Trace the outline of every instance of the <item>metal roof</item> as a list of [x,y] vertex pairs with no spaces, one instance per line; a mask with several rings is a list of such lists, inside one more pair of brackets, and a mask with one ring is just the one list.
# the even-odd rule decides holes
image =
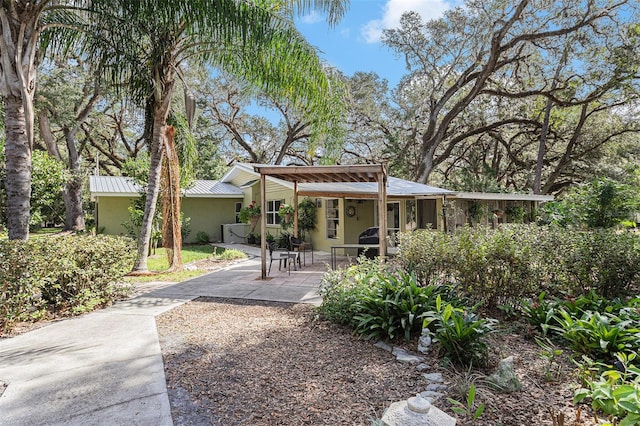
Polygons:
[[[140,192],[140,187],[131,178],[114,176],[90,176],[90,192],[92,196],[139,196]],[[196,180],[192,187],[182,191],[185,197],[227,198],[240,198],[244,196],[243,190],[231,184],[217,181],[207,180]]]
[[480,200],[496,200],[519,201],[541,201],[539,202],[553,201],[555,196],[551,195],[523,194],[515,193],[495,193],[473,192],[456,192],[449,196],[451,198],[465,199]]
[[[303,183],[298,186],[300,196],[303,195],[313,196],[317,194],[343,194],[347,199],[350,195],[359,196],[366,194],[377,197],[378,191],[378,184],[374,182],[338,182],[336,183]],[[413,182],[393,177],[388,177],[387,196],[392,197],[437,196],[454,194],[454,192],[444,189]]]

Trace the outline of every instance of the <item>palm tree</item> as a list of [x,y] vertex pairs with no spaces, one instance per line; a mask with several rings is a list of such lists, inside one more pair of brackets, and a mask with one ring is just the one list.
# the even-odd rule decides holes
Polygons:
[[331,127],[336,117],[336,105],[329,105],[331,87],[315,51],[293,26],[292,13],[303,13],[315,6],[327,12],[331,23],[342,17],[347,0],[254,1],[220,0],[188,0],[177,2],[173,0],[114,0],[96,4],[101,20],[95,23],[94,36],[86,51],[92,55],[94,62],[112,78],[127,82],[130,96],[146,106],[147,127],[150,156],[150,168],[144,218],[138,241],[138,259],[134,268],[134,272],[146,272],[151,223],[158,198],[163,149],[166,145],[167,121],[181,64],[198,65],[208,64],[236,76],[277,99],[287,99],[300,107],[304,106],[317,117],[316,130]]
[[43,41],[49,41],[50,37],[41,37],[46,33],[62,27],[68,35],[67,30],[77,24],[79,15],[72,13],[72,9],[80,5],[82,1],[68,1],[63,3],[53,0],[4,0],[0,5],[0,64],[0,91],[3,97],[5,113],[5,142],[8,231],[9,239],[28,239],[31,186],[31,167],[34,127],[34,97],[36,86],[36,71],[38,52]]

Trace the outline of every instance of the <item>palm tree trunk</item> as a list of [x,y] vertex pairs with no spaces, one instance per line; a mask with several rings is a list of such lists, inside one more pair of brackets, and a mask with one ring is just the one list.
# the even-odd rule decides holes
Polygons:
[[8,236],[10,240],[24,240],[28,239],[29,226],[32,164],[32,152],[27,131],[27,123],[22,98],[12,95],[4,96],[6,142],[5,146],[6,166],[6,179],[8,230]]
[[[138,257],[132,272],[139,273],[149,272],[147,263],[151,233],[159,194],[163,152],[163,141],[166,131],[166,124],[171,104],[175,82],[175,71],[162,69],[156,72],[156,87],[161,88],[153,96],[151,102],[153,114],[153,121],[150,148],[150,167],[146,198],[145,209],[137,246],[138,250]],[[159,77],[161,74],[164,78]]]
[[175,129],[171,126],[167,126],[164,141],[165,144],[162,168],[161,189],[162,193],[162,213],[163,217],[162,236],[163,247],[166,248],[170,272],[177,272],[183,270],[183,265],[181,253],[181,247],[182,243],[180,214],[181,210],[180,187],[180,177],[179,160],[175,146]]
[[133,271],[139,273],[148,271],[147,258],[148,260],[149,246],[153,223],[153,219],[155,215],[160,186],[161,168],[163,152],[162,139],[166,121],[166,114],[163,119],[163,110],[156,105],[154,108],[154,120],[151,144],[150,149],[150,165],[149,178],[147,186],[145,209],[137,245],[138,251],[138,258],[134,266]]

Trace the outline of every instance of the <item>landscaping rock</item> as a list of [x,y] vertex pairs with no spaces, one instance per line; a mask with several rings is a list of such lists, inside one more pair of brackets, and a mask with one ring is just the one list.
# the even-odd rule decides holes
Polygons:
[[427,364],[423,363],[421,363],[417,365],[416,368],[418,372],[423,372],[431,369],[431,366]]
[[418,364],[424,362],[424,358],[410,353],[399,347],[394,347],[392,353],[396,356],[396,360],[403,363],[414,364]]
[[429,329],[424,329],[423,333],[420,338],[418,342],[418,351],[423,354],[426,354],[431,350],[432,346],[432,340],[430,334]]
[[432,383],[428,385],[426,389],[428,391],[433,391],[446,390],[447,386],[442,384]]
[[432,383],[440,383],[445,382],[441,373],[429,373],[427,374],[423,374],[423,377],[428,381]]
[[488,383],[497,391],[507,393],[518,391],[522,389],[522,386],[514,371],[514,360],[513,355],[504,359],[499,362],[496,372],[491,375],[487,378]]
[[382,341],[379,341],[374,344],[375,348],[376,347],[384,350],[388,352],[392,352],[393,348],[389,345],[386,343]]
[[456,420],[432,405],[431,403],[420,395],[407,399],[409,400],[394,403],[386,410],[381,420],[382,425],[389,426],[455,426]]
[[421,391],[420,396],[426,399],[430,402],[432,403],[442,397],[444,394],[440,392],[428,390],[426,390],[422,392]]

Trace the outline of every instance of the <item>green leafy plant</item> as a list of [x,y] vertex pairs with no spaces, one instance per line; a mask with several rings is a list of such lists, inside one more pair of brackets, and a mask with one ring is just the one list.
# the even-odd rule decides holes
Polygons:
[[591,399],[591,405],[593,409],[603,412],[616,424],[620,426],[632,426],[640,424],[640,369],[632,364],[636,357],[635,352],[627,355],[618,353],[616,357],[620,366],[617,370],[610,366],[606,371],[602,372],[598,378],[594,380],[587,379],[587,386],[577,389],[574,394],[574,403],[578,403],[588,398]]
[[415,275],[400,271],[394,274],[378,274],[374,285],[369,292],[364,293],[357,302],[358,308],[358,314],[354,316],[355,326],[355,333],[367,338],[384,339],[392,340],[399,335],[403,335],[405,340],[409,341],[413,333],[422,331],[422,317],[433,306],[435,289],[433,286],[419,287]]
[[482,319],[475,315],[472,308],[467,310],[455,307],[450,304],[443,305],[440,295],[436,295],[435,311],[430,311],[425,314],[423,327],[429,328],[434,335],[434,341],[439,343],[441,348],[441,354],[451,359],[455,364],[470,365],[485,365],[487,358],[487,343],[482,338],[495,330],[496,319]]
[[558,356],[562,355],[563,350],[557,348],[550,339],[546,338],[542,339],[537,337],[535,339],[537,345],[541,348],[541,352],[537,355],[542,359],[546,361],[544,373],[545,380],[549,381],[553,381],[557,379],[560,372],[560,367],[556,360]]
[[559,302],[556,300],[550,300],[546,298],[546,292],[542,291],[535,300],[531,301],[525,300],[521,300],[522,307],[521,308],[522,314],[525,320],[530,324],[536,327],[541,331],[543,336],[546,336],[549,330],[557,329],[558,324],[556,318],[557,311]]
[[557,318],[561,335],[569,342],[569,346],[576,352],[596,357],[603,360],[612,359],[617,352],[627,353],[640,347],[640,330],[637,326],[638,320],[631,311],[620,311],[623,316],[617,316],[613,314],[587,311],[579,318],[575,318],[564,309],[560,309]]
[[295,209],[292,205],[288,204],[281,204],[278,211],[278,214],[280,218],[280,225],[283,230],[291,228],[293,226]]
[[205,244],[209,243],[210,239],[209,235],[205,232],[203,231],[199,231],[196,235],[196,242],[199,244]]
[[451,409],[457,414],[464,416],[471,417],[475,420],[481,417],[484,411],[485,407],[484,403],[479,404],[475,405],[476,390],[475,385],[472,383],[469,387],[466,400],[466,403],[461,402],[451,398],[448,398],[448,400],[452,405]]
[[317,206],[314,200],[306,198],[298,204],[298,227],[301,236],[304,240],[306,234],[311,231],[316,229],[317,225]]

